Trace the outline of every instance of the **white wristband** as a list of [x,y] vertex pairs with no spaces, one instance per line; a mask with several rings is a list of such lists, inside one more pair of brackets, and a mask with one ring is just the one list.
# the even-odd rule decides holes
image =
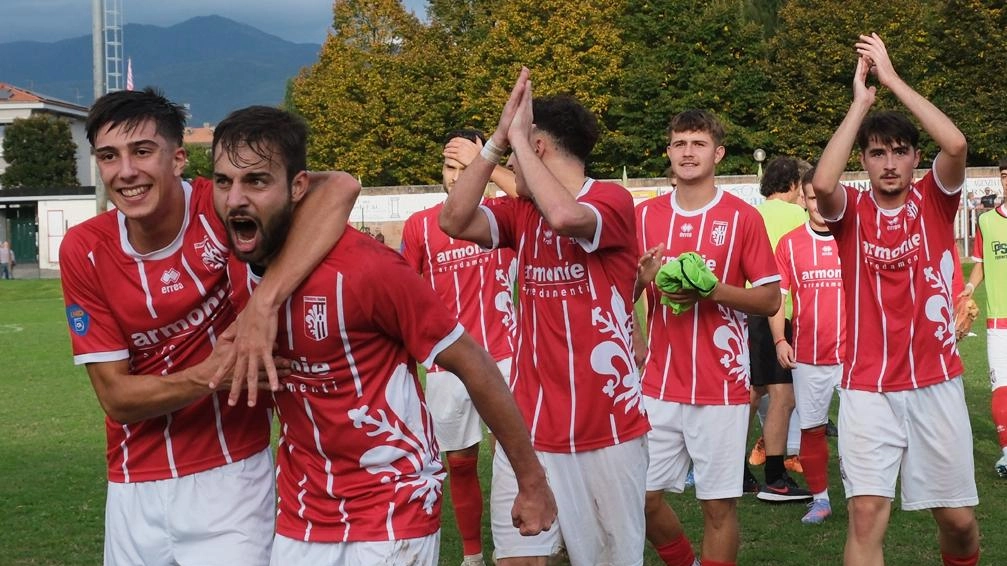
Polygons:
[[970,293],[973,293],[975,289],[974,285],[970,282],[966,282],[965,286],[965,290]]
[[487,139],[480,152],[480,156],[491,163],[498,164],[504,155],[504,149],[496,145],[491,139]]

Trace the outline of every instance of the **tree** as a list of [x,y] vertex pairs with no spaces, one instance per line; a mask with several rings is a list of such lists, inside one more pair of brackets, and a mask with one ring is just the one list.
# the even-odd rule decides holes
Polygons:
[[[877,32],[885,41],[894,66],[899,75],[925,97],[932,100],[940,73],[936,50],[938,46],[931,31],[939,2],[931,0],[909,3],[877,3],[869,10],[854,9],[844,0],[791,0],[781,9],[779,26],[771,44],[770,76],[773,91],[769,94],[765,120],[776,151],[812,160],[816,160],[847,112],[852,98],[852,82],[858,56],[853,47],[860,33]],[[875,108],[905,110],[887,89],[880,89]],[[933,143],[925,138],[921,140],[925,162],[934,157]],[[860,167],[852,158],[851,166]]]
[[713,111],[725,125],[727,154],[718,169],[720,173],[753,173],[752,150],[767,143],[760,110],[765,104],[770,81],[766,76],[766,53],[762,25],[744,17],[739,0],[713,0],[704,4],[688,0],[631,0],[620,25],[630,55],[619,82],[620,89],[607,118],[611,132],[609,160],[613,166],[625,165],[632,176],[660,176],[669,164],[664,151],[667,144],[666,129],[669,119],[680,111],[695,108]]
[[212,178],[213,174],[213,165],[211,155],[211,148],[204,145],[194,144],[184,144],[188,157],[185,169],[183,173],[183,178],[190,179],[197,177]]
[[444,131],[453,124],[453,116],[458,104],[456,94],[437,80],[451,75],[450,61],[443,56],[447,47],[442,34],[422,25],[395,0],[337,0],[334,5],[334,30],[323,46],[319,61],[293,81],[289,101],[310,125],[312,133],[309,145],[309,166],[313,168],[338,168],[360,177],[365,183],[382,185],[439,182],[440,144]]
[[7,168],[0,176],[0,184],[5,188],[15,188],[22,187],[45,188],[79,186],[76,167],[76,145],[73,141],[69,124],[66,120],[43,114],[39,114],[26,118],[15,119],[6,129],[3,142],[3,158],[8,164]]

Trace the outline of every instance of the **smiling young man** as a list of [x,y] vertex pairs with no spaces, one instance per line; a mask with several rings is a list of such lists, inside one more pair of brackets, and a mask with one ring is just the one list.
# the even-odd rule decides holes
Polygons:
[[[647,437],[650,456],[646,489],[646,535],[666,565],[691,566],[695,557],[677,515],[664,499],[664,491],[682,493],[691,459],[697,495],[704,513],[703,566],[735,565],[740,540],[736,506],[743,489],[743,466],[749,416],[749,358],[746,313],[768,316],[780,308],[779,278],[765,225],[756,209],[715,185],[715,169],[725,153],[723,127],[711,113],[691,109],[673,117],[669,124],[667,153],[678,182],[674,192],[644,201],[636,207],[638,246],[642,254],[636,286],[636,297],[646,291],[647,306],[648,351],[642,377],[645,406],[653,428]],[[705,299],[694,290],[664,295],[653,282],[660,265],[686,252],[698,252],[719,281]],[[690,308],[678,314],[661,302],[662,295]]]
[[[88,115],[87,130],[103,181],[116,208],[70,229],[60,247],[61,276],[75,364],[84,364],[106,417],[108,484],[105,517],[105,564],[267,564],[275,511],[272,462],[269,452],[269,403],[232,403],[216,374],[228,369],[232,347],[235,312],[226,298],[229,290],[225,269],[228,255],[224,227],[213,211],[211,185],[203,179],[188,183],[180,179],[187,158],[182,144],[185,110],[152,90],[114,92],[98,99]],[[277,305],[325,254],[321,247],[339,240],[360,187],[347,175],[316,174],[311,184],[322,184],[298,214],[299,229],[293,232],[282,260],[285,267],[261,287],[243,332],[261,330],[260,320],[274,319]],[[258,338],[271,352],[268,324]]]
[[[883,41],[876,34],[861,35],[855,47],[859,56],[853,83],[853,103],[823,153],[813,181],[819,208],[838,244],[846,302],[847,351],[840,395],[839,452],[849,512],[845,565],[870,566],[884,564],[883,541],[899,476],[903,510],[930,510],[937,524],[941,555],[945,566],[967,566],[979,563],[979,532],[973,508],[978,502],[974,473],[972,434],[962,381],[963,367],[956,347],[952,285],[956,266],[954,258],[954,222],[965,177],[967,143],[963,134],[945,114],[905,83],[895,71]],[[866,85],[871,73],[904,104],[940,148],[928,173],[918,182],[914,182],[914,169],[919,162],[918,128],[897,112],[871,112],[877,87]],[[860,162],[869,175],[872,188],[867,193],[838,184],[855,142],[860,147]]]
[[[442,469],[432,428],[433,423],[422,394],[416,370],[417,359],[429,367],[434,363],[456,374],[514,466],[520,488],[509,503],[509,522],[525,536],[548,530],[556,515],[555,503],[516,406],[492,357],[481,349],[419,275],[393,251],[351,227],[285,304],[277,341],[279,355],[291,360],[291,373],[274,396],[282,431],[277,466],[278,509],[272,564],[345,566],[430,565],[438,564]],[[306,126],[292,114],[273,108],[252,106],[232,113],[214,129],[214,206],[226,224],[235,252],[228,267],[236,303],[244,303],[264,272],[275,270],[277,253],[288,234],[293,206],[306,190]]]

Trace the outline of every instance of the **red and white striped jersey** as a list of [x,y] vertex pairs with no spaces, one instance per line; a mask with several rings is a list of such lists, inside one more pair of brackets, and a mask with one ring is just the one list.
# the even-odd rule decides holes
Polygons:
[[[225,266],[229,255],[224,228],[213,209],[211,182],[200,179],[192,186],[183,182],[186,212],[183,225],[176,239],[164,249],[147,254],[137,253],[128,241],[124,216],[116,210],[102,214],[68,230],[59,250],[63,291],[75,364],[128,360],[132,375],[164,375],[193,366],[210,355],[216,338],[234,319],[236,313],[226,298],[229,291]],[[269,402],[250,409],[244,401],[231,408],[226,403],[227,392],[219,392],[165,416],[125,425],[106,418],[108,477],[111,482],[151,481],[188,475],[240,460],[268,447],[270,429]]]
[[649,430],[640,393],[640,384],[632,353],[632,296],[637,260],[633,236],[632,196],[620,185],[588,179],[576,199],[579,203],[592,209],[597,217],[597,231],[590,241],[555,234],[530,199],[502,199],[483,205],[491,226],[493,246],[515,249],[518,259],[519,332],[515,367],[509,385],[528,426],[535,449],[548,452],[569,453],[599,449],[639,437]]
[[[649,347],[643,374],[643,394],[662,400],[699,405],[745,404],[749,402],[750,374],[747,317],[745,313],[708,300],[701,300],[692,308],[678,315],[660,302],[660,294],[653,282],[647,286]],[[665,244],[665,259],[671,259],[690,251],[699,252],[719,281],[743,288],[749,280],[754,287],[775,282],[780,279],[763,219],[756,209],[739,198],[718,188],[716,196],[703,208],[692,211],[682,210],[675,202],[676,191],[644,201],[636,207],[639,254],[661,243]]]
[[[442,482],[445,475],[433,433],[433,423],[422,394],[416,371],[417,359],[430,366],[432,359],[462,336],[464,330],[416,272],[395,252],[353,228],[349,228],[325,259],[281,308],[277,338],[278,354],[292,360],[292,374],[282,380],[282,390],[273,395],[282,428],[277,457],[278,533],[292,539],[315,542],[381,541],[422,537],[438,531]],[[244,305],[258,280],[247,265],[232,258],[229,267],[236,305]]]
[[959,188],[949,194],[938,184],[932,171],[910,187],[905,204],[897,210],[886,211],[878,207],[870,191],[862,192],[846,186],[844,210],[829,226],[838,244],[843,271],[847,336],[847,350],[842,384],[845,388],[884,392],[920,388],[960,376],[964,371],[956,348],[952,283],[956,267],[952,250],[955,245],[953,223],[959,204]]
[[[510,249],[485,250],[475,243],[451,238],[438,227],[438,216],[444,205],[440,204],[414,214],[404,223],[402,241],[402,254],[408,264],[424,277],[444,303],[460,321],[470,335],[498,361],[512,357],[517,326],[513,301],[513,294],[517,263],[514,252]],[[435,366],[432,371],[442,371]]]
[[793,301],[793,350],[797,362],[814,365],[836,365],[843,362],[845,342],[845,319],[841,314],[843,307],[842,275],[837,244],[832,236],[816,233],[809,224],[805,224],[782,236],[776,250],[776,262],[781,275],[781,291],[791,294]]

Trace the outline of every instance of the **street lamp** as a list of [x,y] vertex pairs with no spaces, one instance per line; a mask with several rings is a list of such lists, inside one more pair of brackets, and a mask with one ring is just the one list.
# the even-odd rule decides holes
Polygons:
[[758,165],[757,174],[757,179],[761,180],[762,174],[763,174],[762,167],[762,162],[766,159],[766,154],[764,150],[758,147],[753,154],[753,158],[757,161]]

